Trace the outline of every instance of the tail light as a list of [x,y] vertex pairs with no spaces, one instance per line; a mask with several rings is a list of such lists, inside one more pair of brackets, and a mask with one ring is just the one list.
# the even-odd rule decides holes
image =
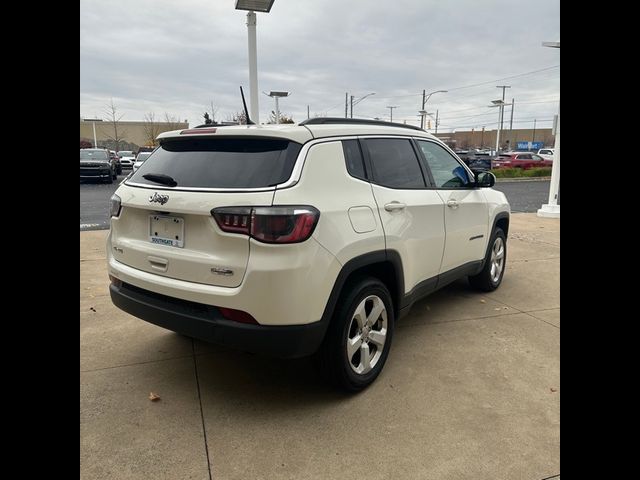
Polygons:
[[320,213],[316,208],[309,206],[275,206],[273,207],[225,207],[215,208],[211,212],[220,228],[226,232],[244,234],[264,243],[286,244],[303,242],[311,236],[319,219]]

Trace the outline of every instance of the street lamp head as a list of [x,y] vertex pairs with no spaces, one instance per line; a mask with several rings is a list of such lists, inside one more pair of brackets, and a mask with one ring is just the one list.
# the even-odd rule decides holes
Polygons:
[[257,12],[269,13],[275,0],[236,0],[235,9],[240,10],[254,11]]
[[290,95],[290,92],[284,91],[270,91],[268,95],[272,97],[286,97]]
[[557,42],[542,42],[542,46],[550,47],[555,48],[560,48],[560,43],[559,41]]

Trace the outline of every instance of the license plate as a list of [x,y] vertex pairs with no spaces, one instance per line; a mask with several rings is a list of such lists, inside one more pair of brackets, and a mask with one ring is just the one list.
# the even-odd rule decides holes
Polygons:
[[149,236],[151,243],[182,248],[184,245],[184,218],[165,215],[150,215],[150,224]]

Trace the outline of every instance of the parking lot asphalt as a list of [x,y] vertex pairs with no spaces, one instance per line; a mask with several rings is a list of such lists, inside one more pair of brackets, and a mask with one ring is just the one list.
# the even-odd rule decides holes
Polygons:
[[[116,190],[119,184],[131,171],[127,170],[123,172],[113,184],[100,183],[93,181],[83,181],[80,185],[80,231],[91,230],[101,230],[109,228],[109,199]],[[536,212],[543,204],[547,203],[550,184],[549,180],[538,181],[534,180],[524,181],[501,181],[495,184],[494,188],[505,193],[510,204],[513,212]]]
[[[80,232],[80,455],[81,479],[316,479],[339,478],[396,479],[541,479],[560,474],[559,293],[560,221],[529,214],[512,214],[505,276],[500,289],[484,295],[471,290],[465,281],[456,282],[415,304],[410,314],[398,322],[390,355],[382,373],[373,385],[358,395],[340,394],[320,381],[308,359],[283,361],[237,352],[192,340],[139,320],[117,309],[109,299],[105,255],[106,230]],[[150,402],[150,391],[161,398]]]

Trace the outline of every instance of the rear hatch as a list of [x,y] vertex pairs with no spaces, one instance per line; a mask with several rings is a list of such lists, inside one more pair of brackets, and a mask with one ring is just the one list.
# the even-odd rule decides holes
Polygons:
[[238,138],[166,138],[161,145],[115,193],[121,198],[122,207],[119,217],[112,219],[112,253],[116,260],[134,268],[171,278],[211,285],[234,287],[241,284],[248,262],[250,245],[248,236],[224,232],[219,228],[211,213],[213,208],[229,206],[271,206],[276,185],[290,178],[301,145],[284,138],[245,137]]

